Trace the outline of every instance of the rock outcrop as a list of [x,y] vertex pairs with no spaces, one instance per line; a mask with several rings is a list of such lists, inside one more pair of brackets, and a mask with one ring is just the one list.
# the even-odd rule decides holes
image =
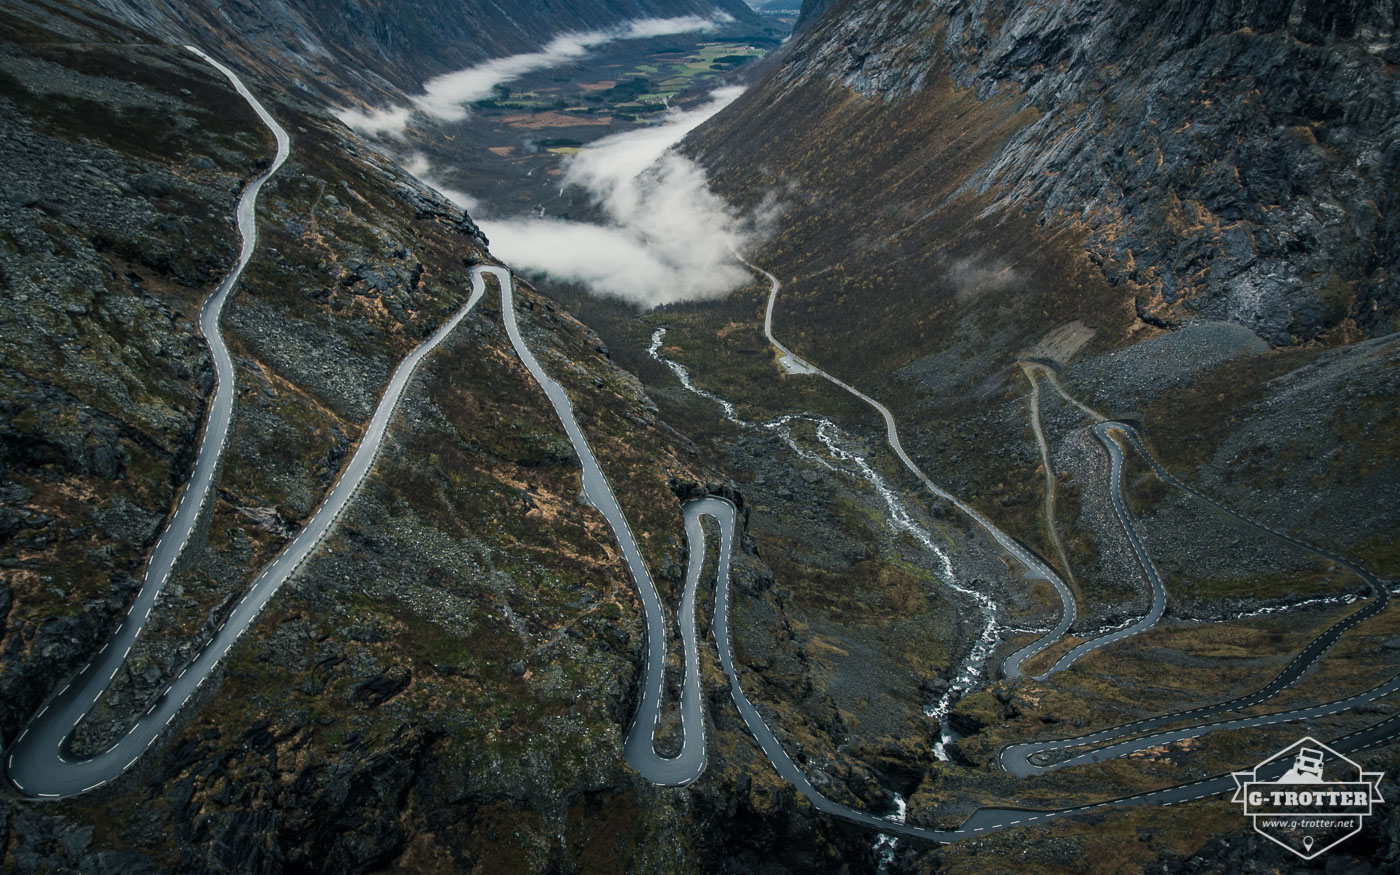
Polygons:
[[[1248,326],[1272,345],[1300,344],[1339,330],[1377,336],[1400,328],[1400,193],[1400,89],[1395,70],[1400,57],[1395,5],[1387,0],[1264,2],[1036,2],[1032,0],[934,0],[898,5],[848,1],[804,9],[804,32],[766,92],[778,96],[815,81],[887,103],[888,123],[898,130],[914,95],[950,86],[1024,114],[1014,130],[971,167],[948,167],[966,190],[988,193],[985,209],[1033,215],[1046,232],[1074,225],[1088,230],[1083,245],[1109,282],[1135,297],[1141,319],[1164,326],[1195,319],[1224,319]],[[918,186],[887,190],[885,208],[917,214]],[[892,162],[908,147],[897,136],[871,146]]]

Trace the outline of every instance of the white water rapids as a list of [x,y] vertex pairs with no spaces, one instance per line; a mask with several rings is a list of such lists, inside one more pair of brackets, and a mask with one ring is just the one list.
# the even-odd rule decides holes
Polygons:
[[[949,553],[936,542],[932,534],[915,520],[905,503],[868,460],[852,448],[852,443],[829,418],[811,413],[788,414],[763,422],[751,422],[740,417],[733,403],[696,385],[685,366],[660,354],[661,343],[668,329],[661,327],[653,333],[648,353],[653,359],[667,366],[685,389],[720,406],[726,419],[744,428],[761,429],[776,433],[801,459],[868,483],[884,502],[887,520],[892,529],[908,533],[936,560],[938,577],[946,587],[976,603],[984,619],[982,631],[962,662],[958,672],[938,701],[925,709],[925,715],[939,721],[940,738],[933,748],[938,760],[947,761],[946,744],[954,739],[946,719],[949,711],[964,694],[980,685],[987,662],[1000,640],[1003,631],[996,617],[995,603],[990,597],[959,582]],[[792,425],[798,422],[811,423],[828,457],[800,445],[793,436]]]

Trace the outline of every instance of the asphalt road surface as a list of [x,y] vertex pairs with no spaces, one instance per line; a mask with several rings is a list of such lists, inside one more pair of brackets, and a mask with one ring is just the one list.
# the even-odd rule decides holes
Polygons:
[[[120,627],[89,665],[36,714],[5,756],[8,777],[23,794],[39,798],[61,798],[96,789],[132,767],[172,721],[278,589],[316,549],[370,471],[397,404],[420,362],[449,336],[485,293],[480,272],[473,274],[471,298],[454,316],[404,359],[396,369],[348,465],[308,523],[262,572],[201,652],[184,669],[144,715],[111,748],[89,759],[68,757],[67,744],[74,729],[109,685],[146,621],[155,596],[197,521],[197,507],[211,488],[224,438],[213,439],[219,404],[217,390],[195,474],[151,560],[144,583]],[[243,258],[207,304],[201,322],[212,346],[224,349],[217,331],[218,309],[254,249],[254,204],[261,183],[285,161],[288,137],[230,70],[210,60],[233,84],[277,135],[279,157],[265,174],[247,187],[237,209],[244,238]],[[227,432],[227,417],[231,415],[232,363],[220,375],[220,387],[229,387],[222,429]]]
[[563,387],[547,375],[521,337],[514,312],[512,276],[505,268],[487,267],[476,270],[492,273],[500,284],[505,329],[519,357],[551,403],[581,463],[583,489],[590,503],[605,516],[633,578],[643,609],[647,643],[647,652],[641,688],[642,697],[625,738],[624,753],[630,764],[651,783],[668,786],[683,786],[701,776],[707,764],[697,653],[694,595],[699,569],[688,575],[681,608],[680,625],[684,651],[685,674],[681,694],[682,749],[674,758],[658,755],[653,744],[662,702],[667,635],[665,617],[657,590],[620,506],[574,415],[572,405]]
[[[866,403],[880,414],[885,424],[888,444],[904,466],[934,495],[950,503],[977,524],[1026,569],[1024,576],[1026,580],[1043,580],[1053,585],[1062,602],[1061,617],[1057,624],[1040,638],[1008,657],[1003,664],[1003,672],[1010,677],[1019,676],[1022,663],[1062,638],[1069,630],[1077,616],[1073,593],[1065,582],[1050,566],[972,507],[931,480],[903,449],[894,416],[883,404],[842,380],[795,355],[773,335],[772,326],[774,307],[781,285],[774,275],[741,258],[745,265],[766,277],[770,284],[770,292],[765,311],[764,332],[770,344],[779,351],[782,364],[790,372],[820,376]],[[1063,669],[1059,666],[1046,674]]]
[[125,659],[147,619],[159,593],[172,572],[200,518],[215,485],[232,417],[235,393],[235,371],[219,325],[226,301],[257,248],[256,202],[263,184],[278,171],[290,153],[289,136],[234,73],[194,46],[185,47],[218,70],[274,134],[278,151],[270,167],[245,187],[235,212],[242,243],[237,263],[203,305],[198,322],[210,351],[216,377],[193,473],[147,563],[142,585],[120,626],[95,657],[34,717],[5,758],[11,780],[26,794],[53,798],[93,789],[127,768],[160,732],[147,726],[154,715],[148,715],[119,745],[94,759],[81,762],[67,759],[61,751],[65,740],[108,686]]

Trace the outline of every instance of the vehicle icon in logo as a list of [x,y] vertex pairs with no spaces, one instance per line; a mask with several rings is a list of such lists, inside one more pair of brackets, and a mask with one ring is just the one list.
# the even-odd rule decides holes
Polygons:
[[1322,783],[1324,751],[1305,747],[1298,750],[1293,767],[1278,780],[1278,784],[1301,783]]
[[1383,772],[1367,772],[1357,763],[1311,737],[1305,737],[1260,763],[1251,770],[1232,773],[1238,787],[1232,801],[1241,804],[1245,815],[1251,818],[1256,831],[1306,860],[1311,860],[1360,831],[1365,818],[1372,813],[1372,803],[1385,801],[1378,790]]

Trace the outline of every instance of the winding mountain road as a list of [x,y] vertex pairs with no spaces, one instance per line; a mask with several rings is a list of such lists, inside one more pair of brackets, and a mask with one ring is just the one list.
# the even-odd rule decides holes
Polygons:
[[667,786],[684,786],[699,777],[707,765],[695,626],[694,594],[700,570],[688,573],[682,602],[680,622],[684,653],[685,673],[681,696],[682,749],[674,758],[656,754],[654,742],[662,701],[667,636],[665,618],[657,591],[635,538],[605,476],[578,423],[565,390],[546,373],[521,337],[514,310],[513,279],[507,268],[481,266],[474,275],[479,278],[483,272],[492,274],[500,285],[504,323],[512,346],[554,409],[581,464],[583,489],[590,503],[604,515],[632,575],[643,609],[647,640],[647,657],[643,674],[640,704],[625,738],[624,752],[630,764],[651,783]]
[[210,492],[224,444],[232,409],[233,370],[218,327],[218,315],[229,292],[252,255],[256,242],[254,214],[258,189],[285,160],[290,147],[288,137],[234,73],[193,47],[188,48],[221,71],[276,135],[280,153],[270,168],[246,188],[237,208],[244,250],[234,270],[205,305],[200,324],[216,353],[220,375],[195,474],[180,501],[177,511],[151,558],[143,585],[121,625],[93,660],[32,718],[5,756],[7,776],[24,795],[47,799],[69,797],[98,788],[132,767],[172,721],[280,587],[323,540],[370,471],[401,396],[421,361],[447,338],[485,293],[480,274],[473,275],[473,288],[467,303],[402,361],[396,369],[352,457],[318,509],[296,537],[265,568],[205,646],[120,740],[103,752],[87,760],[67,757],[67,744],[75,728],[109,686],[147,620],[155,598],[197,522],[198,512]]
[[[949,588],[974,600],[983,611],[986,621],[981,634],[967,651],[959,668],[935,704],[926,709],[926,715],[940,720],[941,738],[934,746],[935,757],[946,760],[945,742],[951,740],[946,717],[961,695],[980,684],[987,660],[1000,640],[999,627],[995,621],[995,606],[989,596],[958,584],[951,555],[912,515],[904,501],[867,459],[848,445],[837,425],[826,417],[809,413],[780,415],[765,421],[744,420],[733,403],[696,385],[685,366],[661,354],[662,341],[668,329],[660,326],[654,332],[647,352],[654,360],[670,369],[686,390],[719,406],[726,420],[744,429],[757,429],[774,434],[802,459],[834,471],[841,471],[869,485],[884,503],[888,522],[896,530],[910,535],[926,552],[935,565],[934,574]],[[817,441],[825,448],[828,457],[803,447],[792,432],[792,426],[799,422],[812,424]]]
[[934,495],[950,503],[979,526],[1026,569],[1024,575],[1026,580],[1041,580],[1052,584],[1061,599],[1062,608],[1059,622],[1040,638],[1008,657],[1003,664],[1003,672],[1009,677],[1019,676],[1024,661],[1052,645],[1067,633],[1077,618],[1074,596],[1067,584],[1050,566],[972,507],[931,480],[909,456],[902,447],[895,418],[883,404],[846,382],[795,355],[773,335],[772,324],[775,304],[781,285],[776,276],[740,257],[741,262],[767,279],[771,287],[765,311],[764,326],[765,337],[780,354],[780,360],[789,372],[811,374],[821,377],[861,400],[878,412],[884,421],[888,444],[904,466]]
[[[1327,716],[1400,691],[1400,674],[1366,691],[1326,703],[1274,713],[1212,722],[1211,717],[1260,705],[1292,686],[1334,646],[1344,632],[1388,609],[1392,597],[1388,588],[1367,569],[1341,556],[1264,525],[1225,506],[1173,476],[1145,446],[1136,430],[1123,422],[1104,421],[1093,427],[1094,436],[1110,451],[1112,466],[1110,490],[1115,510],[1154,589],[1153,611],[1160,616],[1156,599],[1165,597],[1161,579],[1134,529],[1123,499],[1121,477],[1123,454],[1117,439],[1125,440],[1151,467],[1161,480],[1192,495],[1224,513],[1279,540],[1339,564],[1361,578],[1373,592],[1374,598],[1318,635],[1292,659],[1274,679],[1256,691],[1234,699],[1133,722],[1074,737],[1007,746],[1000,754],[1001,765],[1014,775],[1026,776],[1073,764],[1104,761],[1147,748],[1226,729],[1246,728]],[[1193,725],[1145,735],[1155,728],[1188,719]],[[1076,755],[1056,758],[1056,753],[1077,748],[1092,748]],[[1117,632],[1077,648],[1113,639]],[[1131,735],[1133,740],[1107,743]]]
[[[158,595],[176,565],[212,494],[231,423],[236,389],[234,366],[219,325],[225,304],[257,247],[256,206],[261,187],[282,167],[290,152],[290,137],[232,71],[192,45],[185,48],[221,72],[274,135],[277,152],[271,166],[246,186],[236,207],[236,222],[243,242],[235,266],[203,304],[198,325],[211,354],[216,380],[191,478],[180,495],[175,510],[149,558],[140,589],[115,633],[98,653],[56,697],[46,704],[20,735],[6,757],[10,779],[26,794],[51,798],[94,789],[130,765],[160,732],[148,726],[157,715],[150,714],[117,746],[90,761],[66,760],[61,746],[111,682],[143,628]],[[126,762],[125,767],[113,768],[116,761]]]
[[[1159,574],[1137,533],[1122,492],[1123,440],[1142,456],[1162,480],[1202,499],[1223,512],[1288,543],[1336,562],[1360,576],[1377,595],[1372,602],[1331,626],[1304,648],[1274,680],[1255,692],[1236,699],[1138,721],[1073,738],[1007,746],[1000,755],[1001,765],[1014,775],[1023,777],[1074,764],[1100,762],[1155,746],[1224,730],[1257,727],[1324,717],[1400,692],[1400,674],[1358,694],[1313,706],[1212,722],[1209,718],[1261,704],[1296,683],[1347,630],[1387,609],[1391,595],[1385,586],[1366,569],[1338,555],[1261,524],[1217,502],[1174,477],[1147,451],[1135,429],[1125,423],[1108,421],[1067,394],[1056,379],[1055,388],[1094,420],[1093,434],[1110,455],[1110,492],[1116,515],[1152,588],[1152,604],[1145,616],[1129,626],[1087,641],[1069,651],[1039,679],[1063,670],[1088,653],[1147,630],[1162,617],[1167,596]],[[958,830],[940,831],[900,824],[849,809],[821,797],[776,743],[769,744],[741,704],[740,711],[778,771],[824,812],[893,833],[938,841],[950,841],[976,834],[1106,807],[1152,804],[1168,805],[1234,790],[1230,774],[1132,796],[1050,811],[995,807],[979,809]],[[883,405],[843,381],[798,358],[772,335],[772,317],[780,285],[776,276],[740,258],[750,268],[765,276],[770,284],[764,327],[767,339],[779,353],[782,366],[791,373],[817,374],[876,408],[885,422],[889,444],[901,461],[932,493],[949,501],[974,520],[1027,568],[1027,579],[1050,579],[1061,593],[1066,612],[1054,630],[1007,659],[1003,673],[1014,678],[1024,660],[1059,640],[1072,624],[1073,601],[1067,586],[1050,569],[975,511],[931,482],[903,451],[892,414]],[[1400,715],[1331,742],[1339,753],[1352,752],[1400,738]],[[1055,761],[1056,752],[1098,744],[1102,746]],[[1142,736],[1156,727],[1189,720],[1193,724]],[[728,666],[737,704],[742,693]]]
[[1067,668],[1089,653],[1147,631],[1158,623],[1165,612],[1167,596],[1160,574],[1141,541],[1126,505],[1122,491],[1123,450],[1116,438],[1127,427],[1115,422],[1103,422],[1093,427],[1092,433],[1108,452],[1110,459],[1110,498],[1121,527],[1129,541],[1149,584],[1151,599],[1148,611],[1140,618],[1126,627],[1083,642],[1066,652],[1044,673],[1035,677],[1042,679]]
[[[718,524],[720,534],[712,628],[720,664],[729,681],[731,696],[742,720],[776,771],[821,813],[885,833],[940,843],[949,843],[1013,827],[1050,821],[1061,817],[1114,807],[1132,807],[1152,804],[1167,805],[1196,800],[1236,789],[1233,778],[1228,774],[1140,794],[1050,811],[1016,807],[989,807],[976,810],[959,828],[939,829],[897,822],[832,801],[818,790],[783,747],[743,689],[734,663],[729,625],[729,573],[736,522],[735,506],[721,498],[709,496],[686,503],[684,510],[688,548],[687,580],[698,577],[705,553],[705,536],[701,518],[709,516]],[[1400,688],[1400,678],[1375,689],[1336,703],[1240,721],[1239,726],[1260,725],[1329,714]],[[1400,738],[1400,715],[1329,743],[1340,753],[1349,753]],[[1260,776],[1276,777],[1264,770]],[[1281,762],[1279,772],[1288,766]]]
[[[891,820],[836,803],[820,793],[786,751],[744,691],[733,656],[729,620],[729,577],[737,515],[733,504],[713,496],[688,502],[683,507],[689,559],[678,620],[685,659],[680,709],[683,738],[679,755],[664,758],[655,752],[655,738],[663,696],[667,629],[659,595],[621,508],[580,427],[565,389],[548,375],[522,338],[515,311],[513,277],[504,267],[485,265],[472,268],[470,297],[456,313],[397,366],[350,461],[306,525],[265,568],[206,645],[120,741],[89,760],[66,757],[70,735],[117,674],[198,521],[215,483],[232,416],[234,371],[218,325],[225,302],[256,249],[255,201],[264,182],[281,167],[291,149],[288,137],[234,73],[193,47],[188,48],[224,74],[274,134],[279,152],[269,169],[248,185],[239,201],[237,217],[243,243],[238,263],[204,305],[200,320],[218,376],[193,475],[148,563],[142,587],[122,623],[94,660],[37,713],[6,754],[6,773],[20,791],[35,798],[63,798],[96,789],[131,768],[169,725],[282,585],[319,546],[370,472],[401,398],[420,364],[452,333],[486,293],[488,275],[499,284],[504,327],[519,358],[552,405],[580,461],[584,494],[607,520],[638,590],[647,632],[647,653],[638,708],[623,745],[626,758],[649,782],[682,787],[703,774],[707,761],[695,601],[706,555],[704,517],[713,518],[720,531],[712,635],[737,711],[775,769],[821,813],[890,834],[943,843],[1109,806],[1170,805],[1234,789],[1230,774],[1132,796],[1049,812],[1007,807],[980,808],[960,828],[940,830]],[[1164,596],[1159,577],[1135,531],[1122,496],[1123,439],[1147,460],[1161,478],[1245,522],[1342,565],[1361,576],[1377,594],[1374,600],[1322,633],[1264,688],[1240,699],[1140,721],[1074,738],[1009,746],[1002,753],[1002,762],[1012,774],[1029,775],[1075,763],[1096,762],[1144,748],[1209,732],[1321,717],[1400,691],[1400,674],[1366,691],[1320,705],[1214,722],[1198,722],[1260,703],[1296,682],[1347,630],[1388,607],[1390,593],[1373,575],[1346,559],[1249,520],[1177,480],[1152,457],[1130,425],[1102,421],[1093,430],[1112,462],[1110,489],[1118,517],[1154,587],[1154,608],[1138,625],[1156,623]],[[819,375],[872,406],[884,419],[890,448],[929,491],[957,507],[1026,568],[1026,578],[1049,581],[1060,593],[1065,608],[1055,629],[1007,661],[1007,674],[1017,673],[1022,662],[1062,637],[1074,621],[1074,597],[1052,569],[964,502],[934,484],[903,451],[892,413],[879,402],[792,354],[772,335],[772,315],[779,284],[775,277],[750,264],[773,284],[765,316],[765,333],[790,371]],[[1330,742],[1341,753],[1353,752],[1400,738],[1399,716]],[[1085,643],[1056,663],[1055,672],[1073,662],[1080,647],[1106,645],[1136,632],[1131,627]],[[1047,760],[1061,751],[1103,745],[1058,761]],[[1197,724],[1142,734],[1191,717]]]

